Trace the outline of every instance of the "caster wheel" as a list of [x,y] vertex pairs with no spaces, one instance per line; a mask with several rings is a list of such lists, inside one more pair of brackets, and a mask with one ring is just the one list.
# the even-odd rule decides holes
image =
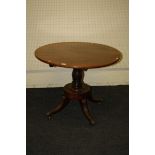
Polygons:
[[48,118],[48,120],[54,120],[54,119],[53,115],[49,115]]
[[90,125],[94,126],[96,123],[94,120],[91,120],[90,123]]

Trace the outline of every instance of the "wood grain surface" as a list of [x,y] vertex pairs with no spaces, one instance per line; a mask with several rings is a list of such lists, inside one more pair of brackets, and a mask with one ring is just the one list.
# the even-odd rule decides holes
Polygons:
[[36,48],[35,54],[36,58],[52,66],[57,66],[62,67],[69,68],[86,69],[103,67],[111,65],[116,63],[120,61],[122,57],[122,55],[120,51],[112,47],[105,45],[95,43],[81,42],[59,42],[61,43],[56,43],[50,44],[40,47],[37,50]]

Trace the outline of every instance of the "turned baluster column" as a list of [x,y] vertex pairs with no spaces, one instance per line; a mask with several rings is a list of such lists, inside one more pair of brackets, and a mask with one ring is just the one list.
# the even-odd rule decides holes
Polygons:
[[73,79],[72,83],[72,87],[76,90],[80,89],[81,87],[82,89],[82,85],[84,82],[83,83],[84,75],[84,71],[81,69],[73,69],[72,76],[72,81]]

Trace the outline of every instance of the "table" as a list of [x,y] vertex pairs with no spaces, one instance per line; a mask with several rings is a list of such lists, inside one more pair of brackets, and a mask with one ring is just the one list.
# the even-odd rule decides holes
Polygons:
[[50,44],[40,47],[39,48],[35,50],[35,54],[36,58],[45,63],[49,64],[50,67],[56,67],[56,66],[60,67],[71,68],[73,69],[72,74],[72,82],[64,86],[64,94],[61,99],[59,103],[48,112],[47,113],[48,118],[51,119],[53,115],[65,108],[71,100],[78,100],[80,104],[82,112],[92,126],[96,123],[91,113],[88,105],[88,101],[94,102],[97,103],[103,101],[100,99],[95,99],[92,94],[92,89],[88,84],[84,83],[84,71],[87,71],[88,69],[97,68],[108,66],[114,64],[118,62],[122,59],[122,55],[120,51],[114,48],[109,46],[96,43],[80,42],[59,42],[61,43],[56,43]]

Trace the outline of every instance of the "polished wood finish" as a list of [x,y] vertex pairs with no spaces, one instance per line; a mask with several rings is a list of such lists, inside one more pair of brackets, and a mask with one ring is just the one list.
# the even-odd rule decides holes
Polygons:
[[73,68],[72,77],[72,82],[64,86],[64,95],[59,103],[54,107],[47,113],[48,118],[51,119],[53,115],[54,114],[60,111],[65,108],[66,105],[72,100],[78,100],[80,104],[82,112],[91,125],[95,125],[95,121],[89,109],[88,102],[88,101],[95,102],[95,103],[102,102],[102,99],[95,99],[92,95],[92,91],[91,87],[87,84],[84,83],[84,71],[91,68],[95,68],[104,67],[110,65],[111,65],[120,61],[122,57],[122,55],[117,49],[104,45],[94,43],[78,42],[63,42],[61,43],[56,43],[43,46],[39,48],[35,51],[35,56],[40,60],[46,63],[51,67],[58,66],[60,67]]
[[83,80],[84,78],[84,71],[81,69],[73,69],[72,75],[72,79],[73,79],[72,83],[70,83],[64,86],[64,95],[61,101],[47,113],[48,118],[51,119],[53,118],[53,114],[54,114],[60,111],[72,100],[78,100],[80,104],[82,111],[84,115],[92,126],[93,125],[95,124],[95,121],[89,109],[88,103],[88,99],[89,100],[93,102],[100,102],[100,100],[95,100],[92,95],[91,88],[89,85],[85,84]]
[[65,108],[65,107],[69,102],[70,100],[65,96],[63,96],[61,101],[54,107],[48,112],[45,114],[48,116],[49,120],[52,119],[52,114],[54,114],[60,111]]
[[84,75],[84,71],[80,69],[73,69],[72,76],[73,82],[72,83],[72,87],[76,90],[81,89],[79,88],[83,88],[82,87]]
[[103,67],[111,65],[121,60],[122,56],[120,52],[116,49],[115,48],[100,44],[83,42],[61,42],[63,43],[58,43],[50,44],[43,46],[39,48],[35,51],[35,56],[40,60],[52,66],[56,66],[70,68],[75,68],[80,69],[78,68],[86,69]]

